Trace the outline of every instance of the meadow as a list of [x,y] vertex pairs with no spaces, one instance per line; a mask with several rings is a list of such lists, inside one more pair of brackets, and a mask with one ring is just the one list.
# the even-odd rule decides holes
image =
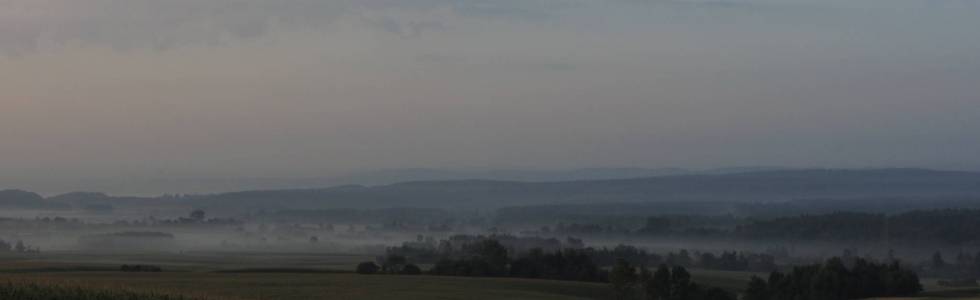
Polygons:
[[[609,293],[604,284],[500,278],[475,278],[428,276],[364,275],[350,273],[356,262],[371,258],[360,256],[308,254],[272,254],[186,253],[182,254],[150,253],[139,255],[98,255],[78,253],[58,253],[32,257],[0,257],[0,282],[33,283],[61,287],[82,287],[95,291],[126,291],[135,293],[185,296],[190,299],[397,299],[602,299]],[[118,271],[119,264],[160,264],[166,271],[158,273],[130,273]],[[123,297],[122,299],[159,299]]]
[[[348,272],[356,262],[371,258],[357,255],[299,254],[197,253],[153,253],[122,255],[71,253],[51,253],[29,257],[0,257],[0,283],[40,284],[30,288],[39,291],[48,291],[45,287],[54,287],[55,292],[74,293],[87,296],[78,299],[139,299],[156,300],[183,299],[250,300],[377,299],[610,299],[610,289],[604,284],[542,280],[502,278],[476,278],[429,276],[361,275]],[[740,290],[751,276],[764,274],[742,272],[691,270],[697,282],[734,291]],[[936,285],[935,280],[927,279],[923,281],[927,291],[919,297],[901,299],[980,299],[980,289],[945,289]],[[118,271],[119,264],[156,264],[164,267],[164,273],[130,273]],[[96,295],[116,295],[121,298],[100,298]],[[70,299],[66,298],[9,298],[14,299]]]

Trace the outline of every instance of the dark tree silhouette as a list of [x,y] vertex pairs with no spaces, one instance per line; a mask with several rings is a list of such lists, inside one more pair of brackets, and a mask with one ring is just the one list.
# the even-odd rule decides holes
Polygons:
[[356,269],[356,273],[363,274],[376,274],[380,269],[379,265],[378,267],[374,262],[363,262],[359,264],[358,265]]
[[880,264],[860,258],[854,258],[850,268],[839,258],[833,258],[822,264],[795,267],[790,273],[772,272],[767,283],[756,277],[748,283],[743,300],[778,300],[789,299],[812,300],[838,300],[859,299],[875,297],[897,297],[914,295],[923,289],[917,275],[912,271],[902,268],[898,261],[887,264]]
[[615,299],[627,299],[632,292],[632,288],[637,279],[636,270],[629,262],[624,259],[619,259],[613,267],[609,276],[610,284],[613,290],[613,295]]

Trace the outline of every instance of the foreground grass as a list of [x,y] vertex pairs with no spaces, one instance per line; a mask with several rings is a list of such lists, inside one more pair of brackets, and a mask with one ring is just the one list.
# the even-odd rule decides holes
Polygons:
[[[180,294],[211,298],[232,299],[288,299],[292,300],[335,299],[545,299],[563,300],[586,299],[605,299],[609,293],[606,285],[588,283],[496,278],[471,278],[428,276],[399,276],[344,274],[276,273],[219,273],[205,272],[139,273],[104,272],[49,272],[45,273],[17,273],[0,275],[0,282],[7,280],[53,282],[66,282],[100,288],[119,287],[139,291],[164,291],[168,294]],[[42,299],[64,299],[60,298],[37,298]]]
[[4,283],[0,283],[0,299],[33,300],[190,300],[190,298],[179,296],[161,294],[133,292],[121,289],[102,289],[79,286],[21,281],[9,281]]
[[[477,278],[422,276],[374,276],[335,272],[339,270],[353,270],[357,262],[373,259],[365,256],[306,253],[255,254],[245,253],[188,253],[178,254],[156,253],[103,255],[80,253],[48,253],[26,257],[0,257],[0,283],[12,280],[60,284],[64,286],[81,286],[95,289],[135,291],[139,294],[182,295],[197,298],[238,300],[375,299],[548,299],[563,300],[586,299],[609,299],[610,293],[607,285],[590,283],[500,278]],[[718,271],[691,269],[691,273],[697,282],[737,292],[742,290],[752,275],[758,275],[764,278],[769,274],[758,273]],[[915,298],[892,298],[887,300],[980,300],[980,289],[951,289],[938,286],[935,279],[924,279],[926,292]],[[166,273],[127,273],[117,272],[119,264],[162,264]],[[0,296],[0,300],[21,299]],[[43,299],[74,299],[70,298],[38,298]]]

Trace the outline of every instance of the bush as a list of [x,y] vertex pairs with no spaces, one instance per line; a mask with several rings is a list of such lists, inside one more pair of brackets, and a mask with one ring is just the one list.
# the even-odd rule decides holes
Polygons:
[[361,274],[375,274],[379,271],[380,267],[376,264],[373,262],[363,262],[359,264],[358,265],[356,269],[356,273]]
[[408,275],[418,275],[422,274],[422,272],[421,268],[416,265],[412,264],[409,264],[404,266],[401,272],[401,274]]
[[120,268],[121,271],[126,272],[162,272],[162,268],[158,266],[148,265],[122,265]]

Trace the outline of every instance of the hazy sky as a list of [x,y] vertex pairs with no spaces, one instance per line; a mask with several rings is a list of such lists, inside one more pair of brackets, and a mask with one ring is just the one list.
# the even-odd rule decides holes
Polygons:
[[80,188],[91,182],[132,178],[299,177],[329,176],[359,170],[413,167],[452,168],[572,168],[598,166],[701,167],[766,165],[848,167],[905,166],[980,169],[980,0],[957,0],[274,0],[0,0],[0,186],[50,190]]

